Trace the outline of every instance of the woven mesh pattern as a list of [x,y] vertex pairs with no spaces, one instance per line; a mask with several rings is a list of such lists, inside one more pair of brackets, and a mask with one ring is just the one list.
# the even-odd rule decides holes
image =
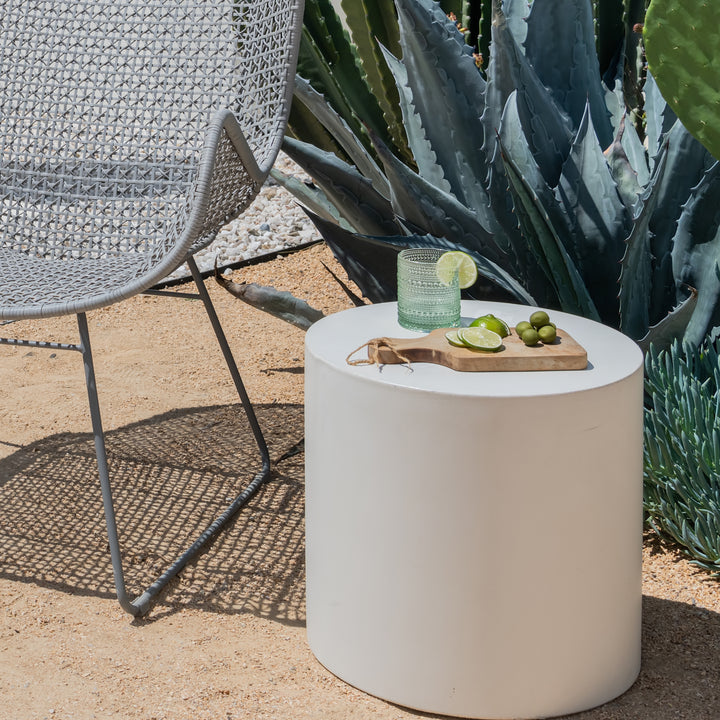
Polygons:
[[[224,132],[218,144],[207,132],[219,111],[232,109],[264,175],[268,172],[276,155],[285,125],[288,101],[287,85],[293,70],[302,0],[75,0],[62,2],[43,0],[0,1],[0,317],[36,317],[89,309],[141,291],[182,263],[187,253],[209,243],[223,224],[243,210],[257,193],[262,178],[250,178]],[[217,151],[217,162],[208,189],[202,173]]]
[[190,252],[195,252],[211,242],[219,228],[241,213],[244,208],[250,203],[260,189],[259,183],[253,180],[243,165],[238,163],[236,151],[227,134],[223,132],[218,145],[213,176],[208,194],[210,199],[209,205],[205,215],[205,221],[197,239]]

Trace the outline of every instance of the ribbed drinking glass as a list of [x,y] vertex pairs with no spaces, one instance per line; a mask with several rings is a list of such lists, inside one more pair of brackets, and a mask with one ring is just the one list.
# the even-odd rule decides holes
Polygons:
[[460,323],[460,292],[457,273],[449,285],[442,282],[438,277],[436,271],[436,262],[445,251],[431,248],[409,248],[401,251],[398,256],[397,266],[398,296],[398,323],[405,328],[420,331],[428,331],[443,327],[457,327]]

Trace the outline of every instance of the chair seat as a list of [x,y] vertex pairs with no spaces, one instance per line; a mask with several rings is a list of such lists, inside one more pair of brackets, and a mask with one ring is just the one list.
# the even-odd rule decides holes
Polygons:
[[137,253],[97,258],[67,259],[52,259],[31,257],[20,252],[0,248],[0,285],[3,289],[0,311],[0,319],[29,319],[82,312],[107,305],[147,289],[148,281],[144,280],[145,287],[138,287],[138,278],[146,278],[151,261],[147,254]]

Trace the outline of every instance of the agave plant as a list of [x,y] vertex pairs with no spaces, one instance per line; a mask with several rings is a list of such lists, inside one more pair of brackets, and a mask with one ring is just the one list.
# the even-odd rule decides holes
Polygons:
[[651,401],[645,412],[645,444],[644,501],[647,520],[659,535],[676,541],[693,562],[715,573],[720,573],[720,362],[718,344],[683,349],[676,341],[668,351],[656,352],[653,347],[646,356],[646,389]]
[[[306,0],[305,19],[298,60],[298,75],[305,79],[345,121],[370,152],[373,148],[365,128],[369,128],[406,162],[413,163],[405,135],[395,81],[383,58],[381,46],[396,54],[400,52],[398,23],[393,0],[336,0],[343,12],[344,22],[338,17],[333,0]],[[490,0],[442,0],[445,11],[464,31],[464,37],[470,45],[486,50],[489,40]],[[344,157],[344,152],[332,132],[328,132],[304,103],[295,101],[288,126],[292,135]],[[486,33],[480,36],[481,24]]]
[[[394,0],[397,29],[389,22],[377,67],[385,82],[391,77],[396,95],[378,115],[378,100],[348,100],[349,70],[340,75],[336,65],[320,79],[301,76],[309,63],[300,66],[295,98],[324,130],[325,145],[295,124],[283,148],[314,180],[311,186],[274,174],[308,209],[316,225],[349,275],[372,302],[395,297],[394,259],[399,247],[431,245],[464,250],[475,258],[483,281],[473,292],[578,313],[613,325],[639,341],[666,345],[678,335],[697,345],[718,321],[715,263],[708,263],[707,226],[719,206],[716,188],[720,170],[709,152],[689,133],[662,97],[652,76],[636,72],[639,36],[630,23],[644,8],[644,0],[624,4],[621,24],[603,21],[607,37],[615,38],[616,53],[601,71],[592,0],[507,0],[494,2],[489,60],[483,73],[457,25],[434,0]],[[341,26],[332,31],[333,13],[328,0],[310,0],[323,10],[327,38],[333,38],[340,63],[352,64],[365,86],[355,44]],[[631,117],[641,100],[645,121],[640,136]],[[343,90],[342,98],[334,97],[330,79]],[[600,0],[595,11],[613,4]]]

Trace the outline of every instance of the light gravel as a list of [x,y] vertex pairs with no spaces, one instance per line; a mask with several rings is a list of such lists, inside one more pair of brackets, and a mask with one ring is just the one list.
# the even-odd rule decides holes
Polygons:
[[[293,196],[270,176],[249,208],[240,216],[221,230],[212,244],[195,255],[195,260],[201,273],[212,271],[216,263],[219,268],[225,268],[243,261],[304,245],[320,239],[319,234]],[[280,153],[274,167],[303,181],[310,180],[308,176],[284,154]],[[168,282],[191,277],[187,265],[183,265],[167,277]]]

